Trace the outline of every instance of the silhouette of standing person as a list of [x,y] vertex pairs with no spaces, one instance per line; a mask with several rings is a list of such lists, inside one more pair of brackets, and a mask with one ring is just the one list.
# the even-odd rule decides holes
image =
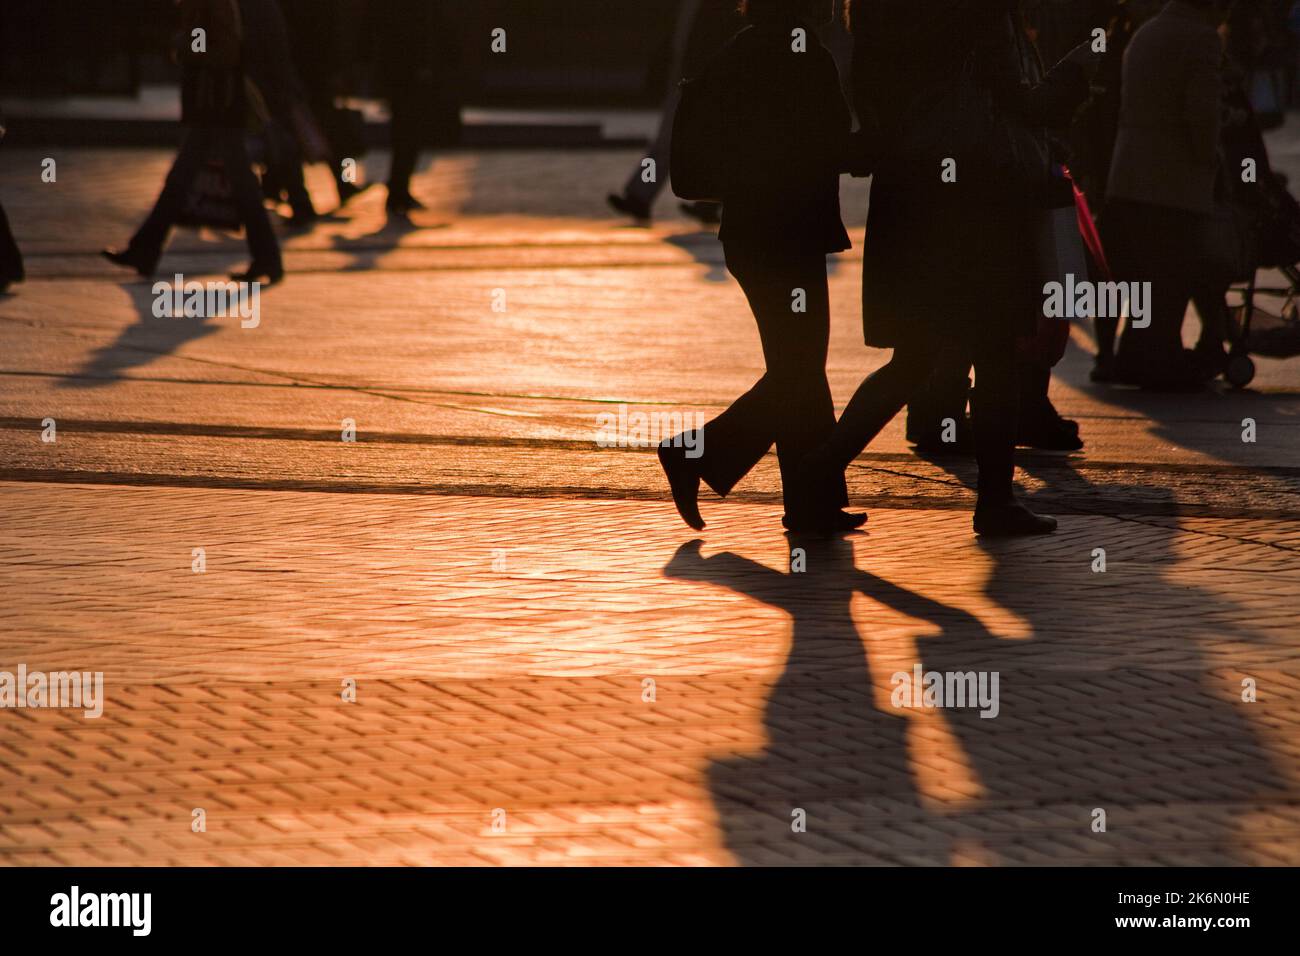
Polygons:
[[222,160],[254,259],[246,271],[233,275],[237,281],[277,281],[284,276],[280,250],[263,203],[260,186],[253,172],[245,145],[249,106],[245,84],[242,22],[237,0],[180,0],[182,32],[182,123],[187,127],[185,138],[153,209],[123,251],[105,250],[103,255],[115,264],[130,268],[147,278],[155,272],[169,234],[184,207],[189,192],[203,164],[213,158]]
[[[23,281],[25,274],[22,257],[11,231],[8,219],[2,205],[0,205],[0,294],[5,293],[11,284]],[[0,113],[0,141],[3,141],[5,133],[5,118]]]
[[291,227],[302,228],[316,221],[318,216],[305,182],[303,147],[299,140],[301,123],[315,123],[306,106],[306,91],[295,67],[289,39],[289,28],[278,0],[238,0],[244,29],[244,62],[247,73],[263,96],[269,117],[264,134],[267,152],[267,179],[275,183],[272,198],[278,199],[282,191],[292,208]]
[[[651,219],[655,202],[667,182],[667,177],[658,175],[658,170],[666,170],[671,149],[673,123],[680,94],[678,85],[682,77],[694,75],[700,69],[702,54],[711,54],[734,29],[736,6],[734,0],[679,0],[671,45],[671,51],[667,73],[670,89],[661,109],[659,125],[646,155],[629,177],[621,192],[609,194],[606,201],[614,210],[643,223]],[[683,211],[707,224],[718,223],[721,210],[715,202],[682,203]],[[656,174],[648,179],[643,160],[652,160]],[[719,37],[719,27],[726,31]]]
[[1082,45],[1033,86],[1023,83],[1015,0],[856,0],[850,10],[855,43],[852,89],[860,117],[879,132],[884,157],[874,177],[864,252],[863,285],[864,339],[869,346],[894,349],[891,361],[861,383],[827,443],[810,456],[806,470],[811,486],[826,488],[841,480],[845,469],[925,383],[946,349],[959,348],[972,359],[977,377],[972,403],[979,484],[974,530],[987,536],[1054,532],[1056,519],[1038,516],[1015,500],[1013,483],[1018,407],[1016,338],[1033,335],[1042,306],[1034,243],[1043,198],[1037,191],[1050,175],[1044,144],[1041,171],[1027,165],[1004,177],[975,171],[1003,168],[997,144],[970,137],[988,158],[972,155],[955,168],[956,180],[945,181],[943,159],[933,145],[973,118],[950,113],[948,91],[966,82],[992,106],[993,119],[1036,138],[1052,121],[1068,116],[1086,96],[1093,53]]
[[452,31],[438,0],[386,0],[375,8],[380,69],[390,104],[392,157],[388,181],[387,212],[400,216],[426,207],[411,192],[411,181],[423,148],[453,141],[459,132],[459,105],[451,94],[457,54]]
[[[832,433],[835,409],[825,371],[829,340],[829,302],[826,255],[851,247],[839,209],[839,171],[849,162],[851,121],[835,64],[803,17],[830,14],[831,0],[749,0],[741,9],[749,24],[729,43],[707,75],[722,128],[723,166],[727,171],[721,232],[727,268],[741,285],[757,321],[767,371],[757,383],[688,443],[682,435],[662,443],[659,452],[679,513],[692,528],[703,528],[697,500],[701,480],[725,497],[775,443],[784,486],[785,526],[794,532],[859,527],[866,518],[840,511],[848,503],[842,478],[819,500],[803,495],[795,479],[803,457]],[[688,458],[687,447],[703,452],[697,459]]]

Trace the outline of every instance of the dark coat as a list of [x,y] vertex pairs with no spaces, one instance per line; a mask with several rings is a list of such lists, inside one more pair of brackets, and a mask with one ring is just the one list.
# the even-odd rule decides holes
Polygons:
[[[248,118],[248,105],[244,83],[242,44],[243,28],[237,0],[181,0],[180,9],[182,30],[180,56],[182,75],[182,122],[188,126],[210,128],[244,128]],[[206,50],[198,53],[193,50],[193,36],[196,29],[204,30]]]
[[[839,176],[847,161],[851,120],[834,61],[812,30],[797,21],[749,26],[729,42],[708,78],[719,91],[729,185],[723,195],[723,218],[719,238],[729,246],[759,257],[786,258],[824,254],[844,250],[851,245],[840,216]],[[807,47],[803,52],[792,51],[792,30],[798,27],[806,31]]]
[[1124,54],[1120,121],[1108,182],[1108,200],[1126,200],[1209,214],[1213,207],[1218,152],[1223,51],[1219,36],[1204,13],[1183,2],[1172,2],[1137,31]]
[[[914,177],[907,183],[882,171],[874,177],[864,250],[863,291],[864,338],[869,346],[892,347],[908,341],[952,341],[1031,334],[1041,310],[1041,289],[1035,267],[1034,232],[1042,198],[1008,192],[957,189],[940,181],[938,168],[932,177]],[[975,82],[991,92],[996,108],[1035,127],[1065,124],[1089,91],[1084,68],[1063,63],[1037,82],[1016,38],[1010,2],[990,0],[857,0],[853,7],[854,56],[853,85],[855,104],[865,125],[875,130],[885,154],[910,122],[925,122],[908,109],[916,97],[952,82],[973,55]]]

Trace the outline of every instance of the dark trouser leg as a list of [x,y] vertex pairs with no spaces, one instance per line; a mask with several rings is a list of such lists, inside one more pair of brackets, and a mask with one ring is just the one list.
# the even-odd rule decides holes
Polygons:
[[1055,410],[1049,399],[1049,392],[1052,369],[1042,365],[1029,362],[1021,362],[1018,367],[1019,377],[1019,419],[1028,425],[1045,424],[1052,422],[1055,418]]
[[909,400],[907,418],[907,439],[922,444],[938,444],[942,441],[946,419],[951,419],[959,425],[964,419],[970,391],[970,359],[967,351],[959,348],[947,348],[942,351],[933,372]]
[[1094,319],[1094,327],[1097,346],[1098,358],[1104,362],[1113,359],[1119,323],[1118,317],[1099,317]]
[[979,475],[979,499],[982,504],[1002,504],[1013,500],[1014,455],[1018,421],[1019,388],[1018,383],[1019,366],[1013,345],[1010,341],[982,344],[977,349],[974,358],[976,377],[972,398],[972,407]]
[[145,258],[157,259],[160,254],[175,221],[184,207],[186,196],[201,166],[212,154],[212,130],[190,128],[186,132],[180,148],[152,210],[130,241],[129,249]]
[[1135,328],[1131,320],[1120,335],[1117,356],[1121,362],[1136,366],[1148,363],[1160,369],[1182,358],[1181,330],[1187,307],[1197,283],[1196,268],[1204,218],[1188,212],[1147,205],[1115,202],[1108,211],[1109,223],[1108,242],[1113,241],[1120,251],[1115,267],[1122,281],[1150,282],[1149,327]]
[[[701,476],[719,495],[726,495],[776,443],[788,513],[798,514],[818,506],[839,508],[848,503],[842,484],[830,496],[834,500],[814,502],[803,501],[796,478],[804,456],[828,437],[834,427],[834,405],[825,372],[829,335],[829,305],[824,256],[809,257],[804,261],[774,266],[759,264],[729,252],[727,264],[744,289],[758,324],[767,370],[758,383],[703,429]],[[793,290],[805,290],[807,312],[792,312]]]
[[8,219],[2,206],[0,206],[0,284],[21,281],[24,277],[24,268],[20,251],[13,237]]
[[278,177],[282,184],[295,217],[311,218],[315,216],[315,209],[309,192],[306,186],[303,167],[304,163],[301,147],[291,130],[282,126],[276,130],[277,143],[275,151]]
[[394,91],[391,100],[391,136],[392,158],[388,181],[389,197],[406,197],[410,195],[410,182],[418,162],[420,150],[419,121],[420,103],[412,91],[402,89]]
[[1222,353],[1229,333],[1229,311],[1226,299],[1226,290],[1217,288],[1198,289],[1193,296],[1193,301],[1202,323],[1202,329],[1196,350],[1208,353]]
[[889,363],[866,378],[852,397],[829,439],[816,453],[816,467],[841,475],[848,466],[898,413],[931,374],[938,360],[938,348],[929,342],[897,347]]
[[243,131],[238,129],[220,129],[211,132],[212,140],[217,155],[223,162],[232,190],[235,203],[245,227],[247,241],[254,262],[268,267],[281,265],[280,249],[263,202],[257,177],[253,173],[245,145]]

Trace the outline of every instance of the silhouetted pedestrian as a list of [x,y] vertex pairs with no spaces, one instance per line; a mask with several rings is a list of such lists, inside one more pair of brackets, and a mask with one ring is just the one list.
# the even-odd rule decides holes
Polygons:
[[[679,96],[679,83],[684,76],[694,76],[701,70],[707,58],[713,55],[736,29],[736,3],[732,0],[678,0],[667,72],[669,91],[664,101],[657,130],[645,157],[639,161],[621,191],[608,196],[607,201],[614,210],[641,222],[648,222],[652,217],[655,202],[668,180],[667,171],[674,119]],[[720,214],[719,204],[708,202],[682,203],[682,210],[709,225],[718,222]],[[646,160],[652,161],[653,177],[647,173]]]
[[[750,25],[734,37],[706,78],[719,124],[726,176],[721,232],[727,267],[745,292],[758,325],[767,370],[758,383],[688,442],[682,436],[663,442],[659,451],[680,514],[693,528],[703,528],[697,500],[701,480],[725,497],[775,444],[782,476],[786,527],[794,531],[849,529],[866,519],[840,510],[848,503],[842,477],[830,494],[813,499],[796,479],[803,457],[829,435],[834,425],[834,406],[825,371],[829,339],[829,299],[825,256],[851,247],[839,214],[839,171],[848,164],[851,119],[834,62],[804,19],[819,13],[829,17],[830,0],[750,0],[741,7]],[[803,31],[807,50],[797,49],[793,32]],[[700,458],[689,458],[688,447],[702,449]]]
[[[946,349],[961,349],[975,366],[974,440],[980,475],[974,530],[986,536],[1053,532],[1056,520],[1036,515],[1015,500],[1013,485],[1018,396],[1016,339],[1034,334],[1043,309],[1034,242],[1051,174],[1042,128],[1067,116],[1087,96],[1090,52],[1078,49],[1033,87],[1022,83],[1022,32],[1016,24],[1016,3],[984,0],[858,0],[851,7],[855,45],[853,87],[859,118],[880,130],[884,158],[874,177],[864,252],[863,313],[866,344],[895,350],[889,363],[861,383],[827,443],[811,457],[806,468],[813,487],[833,488],[846,468],[926,381]],[[992,111],[961,106],[963,92],[967,103],[991,104]],[[999,148],[1004,137],[1019,147],[1006,153]],[[964,151],[955,157],[951,146],[958,135]]]
[[364,16],[357,6],[360,0],[282,0],[282,7],[288,26],[294,64],[301,81],[310,113],[320,125],[330,150],[329,161],[340,207],[368,188],[369,183],[359,181],[359,158],[366,148],[362,137],[364,129],[358,112],[341,108],[335,100],[344,92],[343,77],[357,56],[357,28]]
[[304,179],[304,155],[301,138],[305,132],[310,135],[315,122],[307,106],[305,90],[295,68],[286,22],[278,0],[238,0],[243,27],[243,67],[262,97],[268,115],[262,134],[266,152],[266,180],[274,184],[271,197],[278,200],[283,193],[292,210],[291,226],[300,228],[315,222],[318,217]]
[[169,234],[181,213],[201,167],[212,158],[222,161],[253,257],[249,268],[233,277],[241,281],[277,281],[284,275],[279,247],[263,204],[260,186],[252,170],[244,142],[249,110],[243,65],[243,26],[236,0],[181,0],[182,121],[186,128],[184,141],[151,213],[123,251],[105,250],[104,256],[116,264],[128,267],[147,277],[154,274]]
[[1188,302],[1202,288],[1213,223],[1219,148],[1223,49],[1216,27],[1221,16],[1216,0],[1174,0],[1135,33],[1124,54],[1120,123],[1108,180],[1107,204],[1101,225],[1108,256],[1119,280],[1151,283],[1150,327],[1138,329],[1128,325],[1120,336],[1114,371],[1119,380],[1152,388],[1197,388],[1216,373],[1182,347],[1181,330]]
[[375,7],[380,74],[390,103],[392,160],[389,174],[386,207],[391,214],[402,215],[425,207],[411,192],[411,179],[423,150],[454,141],[459,134],[459,103],[455,87],[459,54],[451,21],[445,14],[440,0],[389,0]]

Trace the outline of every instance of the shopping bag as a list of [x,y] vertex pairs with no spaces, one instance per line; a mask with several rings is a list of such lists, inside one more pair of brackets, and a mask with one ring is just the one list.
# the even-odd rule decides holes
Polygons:
[[185,203],[177,220],[177,225],[195,228],[210,228],[218,230],[236,232],[240,230],[242,223],[234,198],[233,191],[223,163],[219,160],[209,160],[201,166],[186,196]]

